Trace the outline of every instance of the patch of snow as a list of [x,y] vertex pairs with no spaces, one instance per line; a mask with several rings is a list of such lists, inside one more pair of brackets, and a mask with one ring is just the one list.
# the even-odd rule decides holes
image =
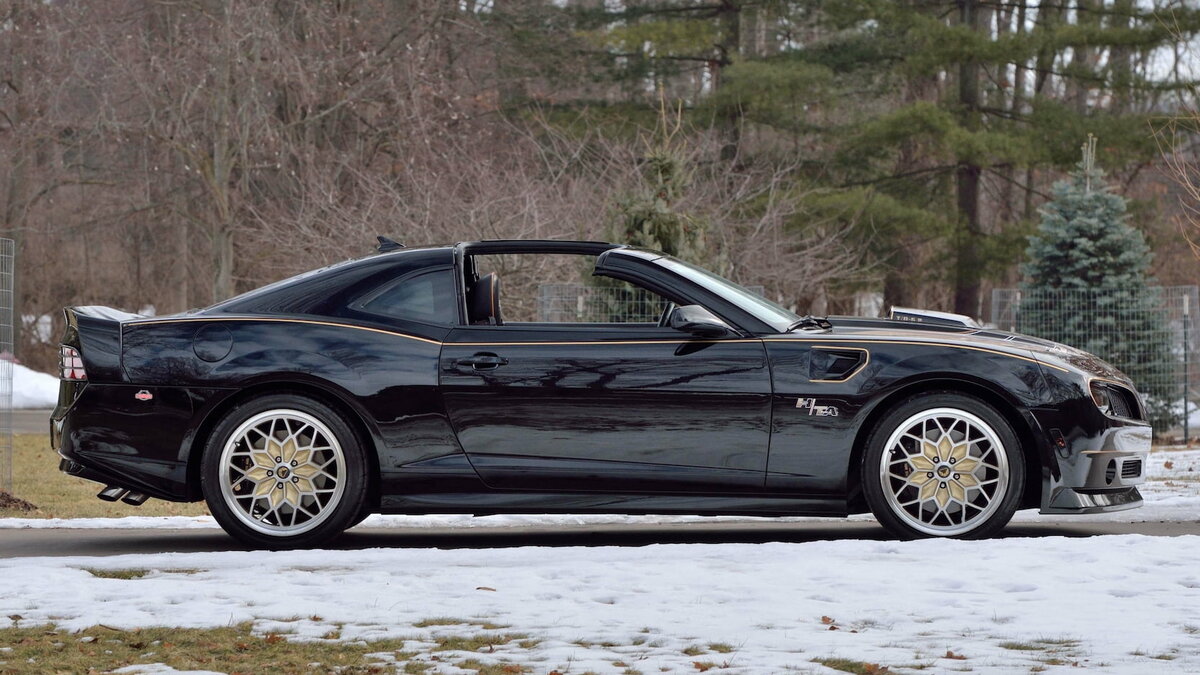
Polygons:
[[50,314],[36,315],[28,314],[21,317],[24,332],[31,335],[37,341],[44,344],[48,344],[52,341],[53,333],[53,318]]
[[178,670],[166,664],[145,664],[139,665],[135,664],[113,670],[112,673],[117,673],[137,675],[224,675],[215,671],[189,670]]
[[[74,631],[100,623],[122,629],[151,626],[217,627],[250,620],[259,632],[289,633],[289,639],[317,640],[338,628],[341,640],[404,638],[406,650],[428,655],[436,636],[481,634],[480,622],[506,625],[488,633],[523,633],[539,643],[497,645],[493,652],[439,651],[440,663],[451,664],[469,657],[493,664],[505,659],[546,672],[613,672],[616,660],[644,672],[694,672],[696,663],[714,662],[725,673],[767,673],[793,669],[823,671],[812,659],[837,657],[888,665],[897,673],[919,666],[942,672],[964,668],[984,673],[1027,671],[1051,659],[1110,672],[1200,671],[1200,571],[1200,536],[1152,537],[1125,535],[1104,537],[902,542],[850,541],[753,544],[676,544],[639,547],[533,547],[473,550],[402,549],[349,551],[174,553],[105,557],[0,559],[0,606],[21,615],[20,627],[49,623]],[[152,569],[137,579],[97,578],[88,569]],[[465,624],[418,628],[415,624],[434,617],[456,617]],[[708,646],[720,643],[732,649],[725,654]]]
[[59,379],[55,376],[35,371],[21,364],[12,363],[12,405],[14,409],[32,409],[53,408],[57,403],[59,391]]
[[0,529],[210,529],[219,527],[210,516],[130,516],[117,518],[74,518],[70,519],[52,518],[0,518]]

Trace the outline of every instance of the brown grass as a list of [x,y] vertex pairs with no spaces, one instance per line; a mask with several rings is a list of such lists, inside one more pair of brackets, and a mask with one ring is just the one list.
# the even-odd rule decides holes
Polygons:
[[0,517],[41,518],[66,518],[144,516],[166,516],[171,515],[188,516],[207,515],[207,508],[201,503],[177,503],[151,499],[138,508],[119,502],[104,502],[94,496],[103,486],[97,483],[66,475],[58,470],[59,456],[49,448],[49,435],[22,434],[13,436],[13,496],[30,503],[37,508],[33,511],[0,507]]
[[391,651],[399,664],[405,664],[414,654],[402,652],[403,640],[345,643],[293,642],[280,635],[255,635],[248,623],[230,627],[211,629],[151,628],[125,631],[98,626],[75,633],[47,626],[0,629],[0,644],[12,649],[0,653],[0,673],[74,673],[105,672],[131,665],[161,663],[180,670],[218,670],[222,672],[263,673],[314,673],[337,672],[345,674],[395,672],[386,664],[366,655]]
[[[136,664],[164,664],[178,670],[213,670],[232,673],[337,673],[347,675],[370,673],[423,673],[439,662],[449,663],[462,657],[444,653],[450,650],[489,652],[496,646],[507,644],[522,635],[483,634],[433,638],[435,647],[405,651],[405,639],[338,641],[292,641],[287,634],[255,634],[250,622],[214,629],[189,629],[160,627],[126,630],[99,625],[75,633],[48,625],[0,629],[0,659],[0,674],[101,673]],[[531,667],[503,658],[501,663],[487,663],[468,657],[454,665],[486,675],[535,672]]]

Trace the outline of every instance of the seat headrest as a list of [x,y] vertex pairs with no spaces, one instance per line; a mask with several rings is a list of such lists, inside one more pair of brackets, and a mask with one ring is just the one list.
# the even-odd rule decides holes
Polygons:
[[502,318],[500,304],[500,283],[497,274],[491,273],[480,278],[473,284],[469,298],[470,319],[472,324],[502,325]]

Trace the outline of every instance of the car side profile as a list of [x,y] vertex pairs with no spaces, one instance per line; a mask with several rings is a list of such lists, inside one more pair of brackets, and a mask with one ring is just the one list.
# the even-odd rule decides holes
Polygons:
[[[616,244],[562,241],[485,241],[407,250],[381,238],[380,252],[287,279],[195,312],[148,318],[101,307],[68,307],[62,345],[60,398],[51,420],[52,441],[66,473],[104,484],[99,497],[138,505],[150,498],[205,502],[225,531],[251,547],[319,547],[372,513],[612,513],[839,517],[870,510],[895,537],[987,537],[1000,531],[1019,508],[1054,514],[1090,513],[1136,507],[1152,433],[1131,380],[1093,355],[1043,340],[981,328],[953,315],[896,309],[891,319],[801,317],[719,276],[659,252]],[[489,261],[561,256],[640,309],[634,318],[604,304],[585,310],[581,301],[565,320],[546,321],[530,313],[536,299],[507,295]]]

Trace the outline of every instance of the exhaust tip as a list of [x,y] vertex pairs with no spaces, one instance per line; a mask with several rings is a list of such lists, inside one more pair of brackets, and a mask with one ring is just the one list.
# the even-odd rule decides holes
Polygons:
[[143,493],[130,492],[120,499],[123,503],[138,507],[148,500],[149,496]]
[[117,486],[108,485],[96,495],[99,499],[110,502],[114,502],[122,498],[128,493],[127,489]]

